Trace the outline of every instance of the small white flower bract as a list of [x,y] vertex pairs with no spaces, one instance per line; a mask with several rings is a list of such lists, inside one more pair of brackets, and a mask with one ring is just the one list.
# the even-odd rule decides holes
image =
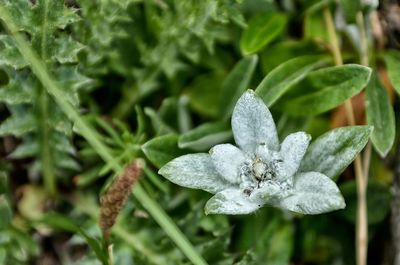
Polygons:
[[160,169],[159,173],[172,182],[181,186],[196,189],[202,189],[215,195],[208,201],[205,207],[206,214],[250,214],[267,204],[284,209],[303,214],[318,214],[344,208],[345,202],[336,184],[330,178],[319,172],[298,172],[299,166],[308,147],[311,137],[303,132],[298,132],[288,135],[280,145],[275,125],[270,111],[254,91],[250,90],[243,94],[236,104],[233,112],[231,121],[234,139],[238,147],[230,144],[222,144],[214,146],[209,153],[188,154],[174,159]]

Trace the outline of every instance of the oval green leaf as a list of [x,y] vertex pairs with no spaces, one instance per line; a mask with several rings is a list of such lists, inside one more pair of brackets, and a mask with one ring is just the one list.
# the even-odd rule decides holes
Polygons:
[[273,40],[283,32],[286,26],[288,20],[286,16],[282,14],[274,12],[275,13],[266,13],[253,17],[250,21],[241,38],[240,46],[242,51],[244,55],[251,54],[257,52]]
[[298,82],[305,77],[308,73],[317,68],[321,66],[328,60],[326,56],[315,56],[303,56],[292,59],[285,62],[280,65],[271,71],[262,81],[255,90],[257,94],[261,97],[268,107],[271,107],[290,87]]
[[297,116],[306,116],[317,115],[332,109],[338,106],[346,100],[357,94],[365,87],[369,80],[371,73],[371,69],[360,65],[350,64],[348,65],[338,66],[325,68],[309,73],[306,78],[293,87],[289,92],[289,98],[284,101],[283,104],[279,104],[279,108],[290,114]]
[[366,144],[372,131],[372,127],[368,126],[353,126],[351,127],[343,127],[332,130],[324,134],[311,143],[300,165],[299,172],[303,172],[314,171],[322,173],[331,178],[334,178],[343,172],[346,168],[356,157],[358,153],[362,151]]
[[381,157],[385,157],[392,147],[394,143],[395,137],[395,122],[394,111],[392,106],[387,92],[380,82],[376,74],[373,74],[371,80],[366,89],[366,111],[367,121],[369,125],[374,126],[374,130],[371,136],[371,140],[374,147]]
[[177,144],[178,140],[178,136],[175,134],[168,134],[154,138],[142,145],[141,149],[149,161],[151,161],[155,166],[159,168],[171,160],[181,155],[185,154],[185,151],[178,148]]

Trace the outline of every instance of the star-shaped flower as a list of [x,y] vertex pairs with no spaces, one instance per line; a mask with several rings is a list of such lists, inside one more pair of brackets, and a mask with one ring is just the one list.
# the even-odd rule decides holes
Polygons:
[[205,207],[206,213],[221,214],[247,214],[257,210],[266,204],[304,214],[316,214],[344,208],[345,202],[337,186],[330,178],[319,172],[298,172],[299,166],[309,144],[311,138],[308,134],[301,132],[289,134],[280,145],[275,125],[271,113],[263,102],[253,91],[249,90],[243,94],[236,104],[233,112],[231,121],[234,139],[238,147],[230,144],[222,144],[214,146],[209,153],[188,154],[174,159],[160,169],[159,173],[174,183],[186,187],[204,190],[215,194],[207,203]]

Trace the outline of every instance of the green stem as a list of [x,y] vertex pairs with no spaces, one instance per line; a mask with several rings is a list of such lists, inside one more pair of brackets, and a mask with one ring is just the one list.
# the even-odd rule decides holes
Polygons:
[[[123,166],[116,161],[105,145],[101,142],[93,128],[88,124],[85,121],[76,110],[65,98],[62,91],[54,80],[50,75],[42,61],[38,57],[26,41],[18,32],[19,30],[5,8],[0,5],[0,16],[3,21],[5,26],[9,31],[15,40],[21,53],[26,61],[31,65],[31,69],[57,103],[62,110],[76,126],[81,134],[96,151],[103,160],[111,164],[114,171],[118,173],[122,170]],[[196,265],[203,265],[208,263],[199,255],[189,241],[183,234],[172,220],[156,202],[142,189],[140,185],[136,185],[134,195],[137,199],[163,229],[165,232],[175,243],[192,263]]]
[[[50,128],[48,123],[49,117],[48,108],[49,104],[49,100],[48,95],[45,88],[41,84],[38,93],[38,99],[36,102],[39,113],[39,119],[38,123],[39,129],[40,152],[40,156],[42,167],[43,180],[47,191],[52,195],[56,195],[56,185],[54,165],[54,160],[53,162],[51,147],[49,143],[50,137]],[[40,55],[42,60],[46,61],[47,55],[46,38],[48,7],[48,0],[43,2],[44,6],[44,16],[41,30],[40,47]]]
[[51,151],[51,147],[49,143],[50,134],[50,130],[48,122],[48,96],[46,90],[41,86],[38,95],[38,99],[36,104],[40,104],[36,107],[38,108],[39,120],[38,122],[39,130],[38,132],[40,144],[40,159],[42,167],[43,180],[45,188],[50,195],[56,195],[56,187],[54,167]]

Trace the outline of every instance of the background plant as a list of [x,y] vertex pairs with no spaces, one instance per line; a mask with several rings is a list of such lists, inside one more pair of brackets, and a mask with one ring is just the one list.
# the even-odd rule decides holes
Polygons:
[[[393,20],[397,6],[389,1],[373,2],[343,1],[209,1],[194,2],[178,1],[10,1],[2,0],[0,4],[0,17],[3,22],[0,54],[1,114],[4,118],[0,130],[3,136],[1,169],[0,202],[1,219],[0,261],[7,264],[43,263],[45,259],[55,264],[90,264],[107,263],[107,253],[100,243],[100,231],[97,224],[100,193],[120,170],[135,158],[142,157],[148,160],[142,177],[112,231],[115,264],[205,264],[264,264],[334,264],[365,264],[365,247],[354,239],[355,231],[365,237],[368,227],[369,247],[377,250],[368,253],[369,264],[379,264],[392,261],[400,246],[391,243],[391,234],[397,230],[395,199],[398,194],[389,192],[391,185],[398,185],[394,164],[397,146],[396,131],[396,94],[399,89],[397,74],[399,56],[396,37],[397,25]],[[367,123],[375,128],[363,155],[354,165],[335,178],[347,202],[346,210],[313,217],[296,216],[267,207],[255,215],[234,217],[205,216],[201,209],[210,196],[201,192],[182,189],[167,182],[155,173],[163,164],[182,154],[206,151],[213,145],[233,140],[228,123],[235,102],[247,88],[255,89],[276,117],[279,138],[283,140],[290,132],[302,130],[317,138],[332,127]],[[330,152],[344,152],[351,143],[344,137],[341,145],[330,145]],[[374,70],[367,86],[360,65],[365,65]],[[389,209],[393,201],[393,228],[389,229]],[[321,171],[331,165],[320,163]],[[343,169],[347,166],[339,163],[337,167]]]

